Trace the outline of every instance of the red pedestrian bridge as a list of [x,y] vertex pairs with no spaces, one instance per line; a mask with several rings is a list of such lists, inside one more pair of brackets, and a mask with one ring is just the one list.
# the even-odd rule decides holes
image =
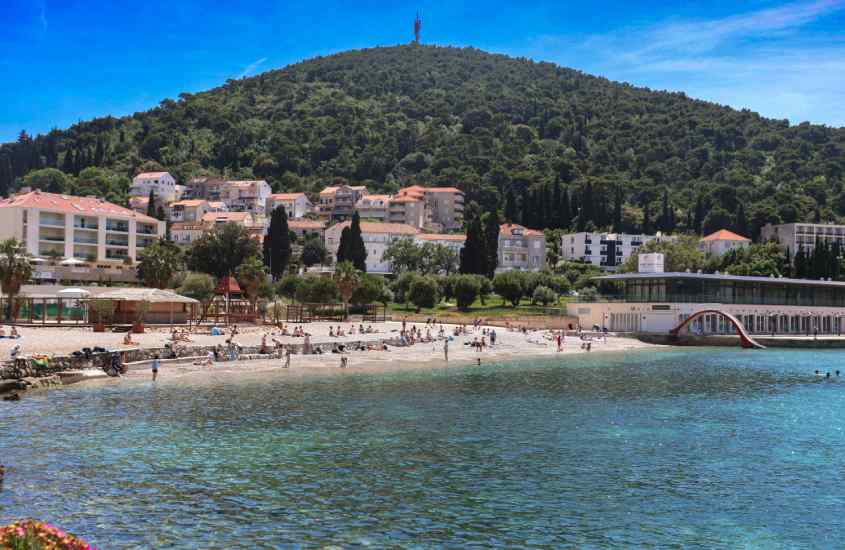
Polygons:
[[704,315],[711,314],[721,315],[727,319],[733,326],[736,330],[743,348],[748,348],[765,349],[765,347],[757,342],[749,335],[741,322],[731,314],[720,310],[712,309],[707,309],[696,312],[669,331],[672,336],[678,336],[681,330],[691,322],[699,318]]

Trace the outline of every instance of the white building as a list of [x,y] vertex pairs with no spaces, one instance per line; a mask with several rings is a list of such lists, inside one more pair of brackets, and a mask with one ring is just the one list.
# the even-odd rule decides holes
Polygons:
[[760,242],[777,241],[781,247],[788,249],[793,257],[799,248],[803,248],[805,254],[811,253],[817,241],[824,241],[829,244],[838,243],[841,249],[845,251],[845,225],[804,223],[775,224],[767,224],[761,228]]
[[451,249],[460,258],[460,252],[464,247],[466,239],[466,235],[460,234],[419,233],[414,237],[415,241],[418,245],[422,245],[426,243],[439,244]]
[[[0,200],[0,239],[15,238],[25,243],[28,252],[40,260],[34,266],[35,278],[46,280],[94,280],[111,277],[117,280],[134,280],[134,268],[125,264],[135,262],[143,250],[164,235],[165,223],[123,207],[95,198],[53,194],[36,190]],[[68,267],[73,271],[72,276],[64,273]]]
[[212,224],[200,221],[194,221],[192,222],[176,222],[172,224],[170,230],[171,240],[179,245],[189,245],[200,238],[204,234],[211,229]]
[[546,267],[546,247],[545,236],[543,232],[526,228],[517,224],[501,224],[498,242],[498,264],[495,272],[512,271],[540,271]]
[[721,256],[731,250],[739,249],[747,247],[751,244],[751,239],[742,236],[727,230],[721,229],[702,238],[699,242],[699,249],[706,254],[714,256]]
[[313,210],[313,205],[307,197],[305,193],[279,193],[269,195],[266,205],[266,216],[270,217],[273,211],[279,206],[283,206],[286,212],[288,219],[295,219],[302,218]]
[[659,233],[655,235],[645,235],[617,233],[601,233],[579,232],[577,233],[565,234],[561,236],[561,255],[562,259],[573,261],[585,261],[599,267],[605,271],[615,271],[618,266],[628,260],[643,244],[655,240],[659,242],[673,240],[672,236],[665,236]]
[[383,194],[363,195],[356,203],[355,208],[361,219],[384,221],[388,221],[391,196]]
[[159,201],[166,203],[178,199],[184,191],[183,186],[177,185],[175,179],[167,172],[149,172],[136,175],[130,188],[129,192],[129,196],[148,197],[151,190]]
[[[417,228],[404,224],[368,222],[360,222],[362,238],[367,252],[366,265],[367,273],[384,274],[389,274],[393,272],[389,263],[383,261],[383,255],[389,245],[397,239],[404,238],[412,239],[420,232]],[[350,220],[333,225],[325,230],[325,244],[329,253],[336,258],[342,231],[351,224]]]

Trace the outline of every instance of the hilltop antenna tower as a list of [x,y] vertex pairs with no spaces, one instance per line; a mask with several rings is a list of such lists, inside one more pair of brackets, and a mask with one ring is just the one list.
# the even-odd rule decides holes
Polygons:
[[419,44],[421,26],[422,20],[421,20],[419,12],[417,12],[414,22],[414,32],[415,38],[414,43]]

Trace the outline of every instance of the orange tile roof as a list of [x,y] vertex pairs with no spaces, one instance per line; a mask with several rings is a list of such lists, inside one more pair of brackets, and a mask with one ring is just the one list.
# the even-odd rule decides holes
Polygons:
[[504,235],[511,236],[513,230],[522,230],[523,235],[532,236],[538,236],[544,234],[540,231],[529,229],[517,224],[501,224],[500,227],[500,235]]
[[27,208],[35,208],[77,214],[100,215],[113,215],[131,218],[148,223],[159,223],[157,219],[139,213],[127,208],[96,198],[54,194],[37,190],[27,193],[0,200],[0,208],[22,207]]
[[301,229],[321,229],[325,228],[325,222],[314,220],[288,220],[288,228]]
[[702,238],[701,241],[716,241],[721,240],[750,242],[750,239],[737,234],[725,229],[721,229]]
[[207,201],[200,199],[185,199],[187,200],[182,200],[171,203],[170,206],[199,206]]
[[226,206],[224,201],[209,201],[209,207],[214,208],[225,208]]
[[165,175],[169,175],[169,173],[167,172],[149,172],[145,173],[140,173],[135,176],[135,178],[141,178],[145,179],[152,178],[159,178]]
[[391,199],[390,202],[393,203],[403,203],[420,202],[421,200],[420,198],[416,198],[411,196],[400,196]]
[[171,225],[171,231],[192,230],[203,230],[208,229],[208,225],[204,223],[190,222],[176,222]]
[[300,197],[306,197],[305,193],[300,192],[298,193],[283,193],[273,194],[269,195],[269,198],[275,200],[294,200]]
[[464,193],[460,189],[453,187],[436,187],[432,188],[428,188],[424,190],[427,192],[438,193]]
[[424,234],[426,233],[416,235],[416,238],[423,240],[432,241],[445,241],[464,242],[466,239],[466,235],[458,234]]
[[[361,232],[364,233],[387,234],[394,234],[415,235],[420,233],[420,230],[410,225],[398,223],[360,222]],[[333,226],[329,229],[341,230],[351,224],[349,220]]]

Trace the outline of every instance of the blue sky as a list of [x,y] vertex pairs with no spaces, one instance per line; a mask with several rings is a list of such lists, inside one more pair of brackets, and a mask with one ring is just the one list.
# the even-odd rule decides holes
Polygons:
[[606,77],[658,89],[681,90],[691,96],[758,111],[767,116],[845,127],[845,0],[799,0],[794,2],[698,0],[675,2],[637,2],[629,0],[592,0],[588,2],[468,1],[286,1],[112,0],[0,0],[0,142],[14,139],[22,128],[34,134],[97,116],[129,114],[155,106],[161,99],[212,88],[230,78],[251,75],[314,56],[350,49],[407,42],[412,38],[412,19],[417,8],[423,12],[423,43],[465,46],[556,63]]

